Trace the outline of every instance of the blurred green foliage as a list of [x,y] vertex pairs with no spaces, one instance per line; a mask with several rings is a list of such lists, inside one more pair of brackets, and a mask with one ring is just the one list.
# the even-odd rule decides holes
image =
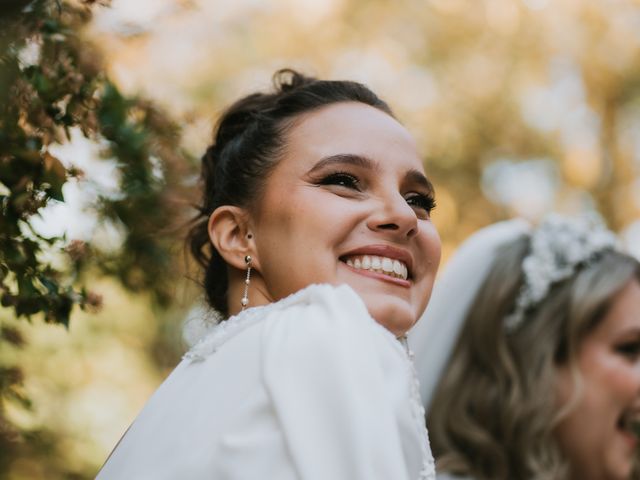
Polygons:
[[[140,98],[123,95],[105,74],[99,52],[79,35],[97,1],[12,0],[0,2],[0,299],[2,306],[13,311],[16,317],[42,316],[46,322],[68,325],[73,307],[94,310],[100,307],[101,295],[91,291],[84,273],[101,271],[118,279],[131,292],[149,291],[159,305],[165,305],[171,300],[172,288],[167,272],[175,255],[170,252],[172,221],[183,208],[174,199],[181,188],[182,169],[188,165],[179,147],[180,129],[151,103]],[[114,222],[125,231],[123,246],[115,251],[102,251],[88,243],[63,237],[46,237],[33,228],[31,223],[50,202],[64,202],[63,187],[68,180],[82,178],[83,172],[71,165],[66,165],[52,153],[51,146],[63,144],[71,140],[71,129],[79,129],[86,138],[105,146],[102,155],[117,164],[118,196],[100,197],[95,207],[101,220]],[[31,404],[22,389],[23,375],[18,365],[0,366],[0,478],[6,471],[18,445],[47,449],[46,434],[22,431],[11,425],[4,414],[4,400],[11,399],[28,408]],[[24,342],[18,326],[0,325],[0,349],[22,346]]]

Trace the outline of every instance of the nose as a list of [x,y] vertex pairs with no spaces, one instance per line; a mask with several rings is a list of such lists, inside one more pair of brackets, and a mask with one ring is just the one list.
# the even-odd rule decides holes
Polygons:
[[401,194],[396,192],[388,194],[378,202],[367,223],[368,228],[373,231],[393,233],[398,236],[405,237],[411,237],[416,235],[418,231],[418,226],[416,213]]

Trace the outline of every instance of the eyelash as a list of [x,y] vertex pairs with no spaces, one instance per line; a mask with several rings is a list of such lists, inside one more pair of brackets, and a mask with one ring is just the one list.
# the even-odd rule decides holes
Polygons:
[[430,195],[415,193],[408,197],[406,200],[409,205],[425,210],[429,215],[436,207],[436,203],[434,198]]
[[631,359],[636,359],[640,357],[640,341],[632,341],[630,342],[624,343],[617,346],[616,349],[619,353]]
[[[334,172],[321,179],[318,183],[320,185],[334,185],[359,191],[361,190],[361,184],[359,179],[350,173],[344,172]],[[429,216],[436,207],[436,203],[433,196],[419,193],[413,193],[405,199],[410,206],[424,210]]]
[[344,172],[335,172],[328,175],[322,179],[319,183],[321,185],[334,185],[353,189],[360,190],[360,182],[358,178],[348,173]]

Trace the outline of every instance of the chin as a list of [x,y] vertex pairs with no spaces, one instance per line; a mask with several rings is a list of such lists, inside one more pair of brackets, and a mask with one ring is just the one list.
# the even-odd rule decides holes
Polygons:
[[416,314],[410,306],[397,302],[390,301],[382,302],[380,298],[373,299],[372,302],[367,302],[366,296],[364,299],[370,314],[374,319],[397,337],[404,336],[416,322]]
[[611,469],[612,470],[610,478],[614,479],[627,480],[633,478],[638,478],[636,477],[631,477],[634,472],[634,468],[633,461],[629,460],[630,461],[623,461],[618,464]]

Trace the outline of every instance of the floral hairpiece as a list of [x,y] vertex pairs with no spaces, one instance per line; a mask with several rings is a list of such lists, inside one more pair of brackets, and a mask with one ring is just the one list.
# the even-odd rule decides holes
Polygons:
[[522,265],[524,281],[516,300],[514,310],[505,319],[505,328],[509,331],[514,331],[522,324],[526,312],[541,302],[547,295],[553,285],[572,276],[579,268],[592,262],[604,251],[615,249],[617,244],[616,236],[606,228],[600,217],[593,213],[579,217],[571,218],[555,214],[548,215],[545,219],[531,235],[530,251],[523,261]]

